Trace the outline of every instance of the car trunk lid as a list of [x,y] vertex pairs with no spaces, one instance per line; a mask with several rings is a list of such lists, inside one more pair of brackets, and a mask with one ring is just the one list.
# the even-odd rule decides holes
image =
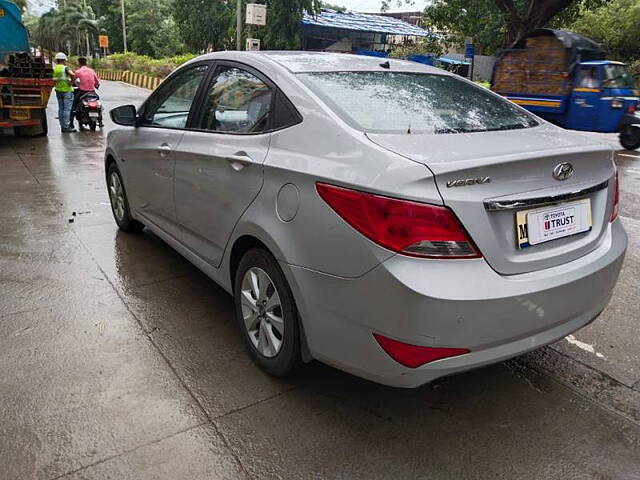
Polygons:
[[[509,131],[430,135],[422,134],[366,134],[374,143],[427,166],[433,173],[444,203],[454,211],[492,268],[501,274],[510,275],[524,273],[551,267],[574,260],[595,249],[603,237],[609,222],[612,194],[610,182],[615,170],[612,160],[611,148],[593,141],[585,135],[566,132],[548,124],[533,128]],[[517,225],[517,213],[535,209],[562,206],[583,199],[589,199],[592,228],[585,232],[529,246],[519,247],[521,231]],[[553,179],[554,168],[563,163],[570,163],[573,167],[573,174],[564,180]],[[529,219],[533,222],[533,217],[522,213],[520,219]]]

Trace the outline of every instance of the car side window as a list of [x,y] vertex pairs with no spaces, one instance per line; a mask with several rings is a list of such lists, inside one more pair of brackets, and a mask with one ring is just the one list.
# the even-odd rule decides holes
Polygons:
[[235,133],[259,133],[268,129],[271,111],[273,91],[270,87],[257,77],[245,70],[236,67],[220,66],[217,70],[205,94],[205,105],[200,128],[209,131]]
[[143,113],[142,125],[148,126],[180,129],[186,127],[190,109],[199,87],[208,70],[209,65],[198,65],[178,73],[165,84],[161,86],[160,90],[151,97]]

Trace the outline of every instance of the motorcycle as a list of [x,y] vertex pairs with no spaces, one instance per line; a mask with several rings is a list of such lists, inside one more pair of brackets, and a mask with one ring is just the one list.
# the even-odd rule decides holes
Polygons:
[[91,131],[95,131],[97,127],[104,128],[102,114],[103,108],[99,96],[94,92],[87,92],[79,98],[75,116],[79,124],[80,130],[84,130],[84,126],[88,126]]

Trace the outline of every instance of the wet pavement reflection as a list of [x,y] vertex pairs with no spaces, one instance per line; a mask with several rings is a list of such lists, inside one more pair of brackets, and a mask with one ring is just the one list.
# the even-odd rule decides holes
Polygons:
[[[103,171],[104,132],[63,135],[53,130],[48,138],[29,139],[0,136],[0,394],[0,479],[102,479],[363,478],[479,478],[565,479],[640,478],[640,356],[637,344],[640,312],[640,152],[623,152],[615,158],[621,169],[622,200],[621,215],[630,237],[630,250],[611,305],[596,322],[574,335],[579,343],[562,342],[512,361],[448,378],[415,390],[399,390],[376,385],[316,363],[288,382],[271,378],[256,368],[247,355],[234,319],[231,297],[150,231],[131,236],[118,231],[110,212]],[[107,108],[126,103],[139,104],[147,92],[122,84],[104,81],[103,98]],[[592,345],[604,358],[592,354],[578,345]],[[49,125],[56,125],[54,109],[49,109]]]

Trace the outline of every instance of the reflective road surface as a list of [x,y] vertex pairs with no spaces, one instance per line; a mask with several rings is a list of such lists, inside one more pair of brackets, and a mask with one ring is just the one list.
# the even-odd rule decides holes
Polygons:
[[[103,174],[104,133],[59,134],[51,101],[49,138],[23,139],[0,135],[0,479],[233,479],[237,478],[328,479],[640,479],[640,152],[618,152],[622,191],[621,216],[630,236],[630,250],[610,308],[591,326],[545,349],[502,364],[451,377],[416,390],[399,390],[372,384],[316,363],[300,376],[285,382],[268,377],[251,364],[234,321],[230,297],[153,234],[127,235],[118,232],[110,212]],[[140,103],[147,91],[106,81],[101,92],[108,108],[125,103]],[[601,137],[615,145],[615,137]]]

